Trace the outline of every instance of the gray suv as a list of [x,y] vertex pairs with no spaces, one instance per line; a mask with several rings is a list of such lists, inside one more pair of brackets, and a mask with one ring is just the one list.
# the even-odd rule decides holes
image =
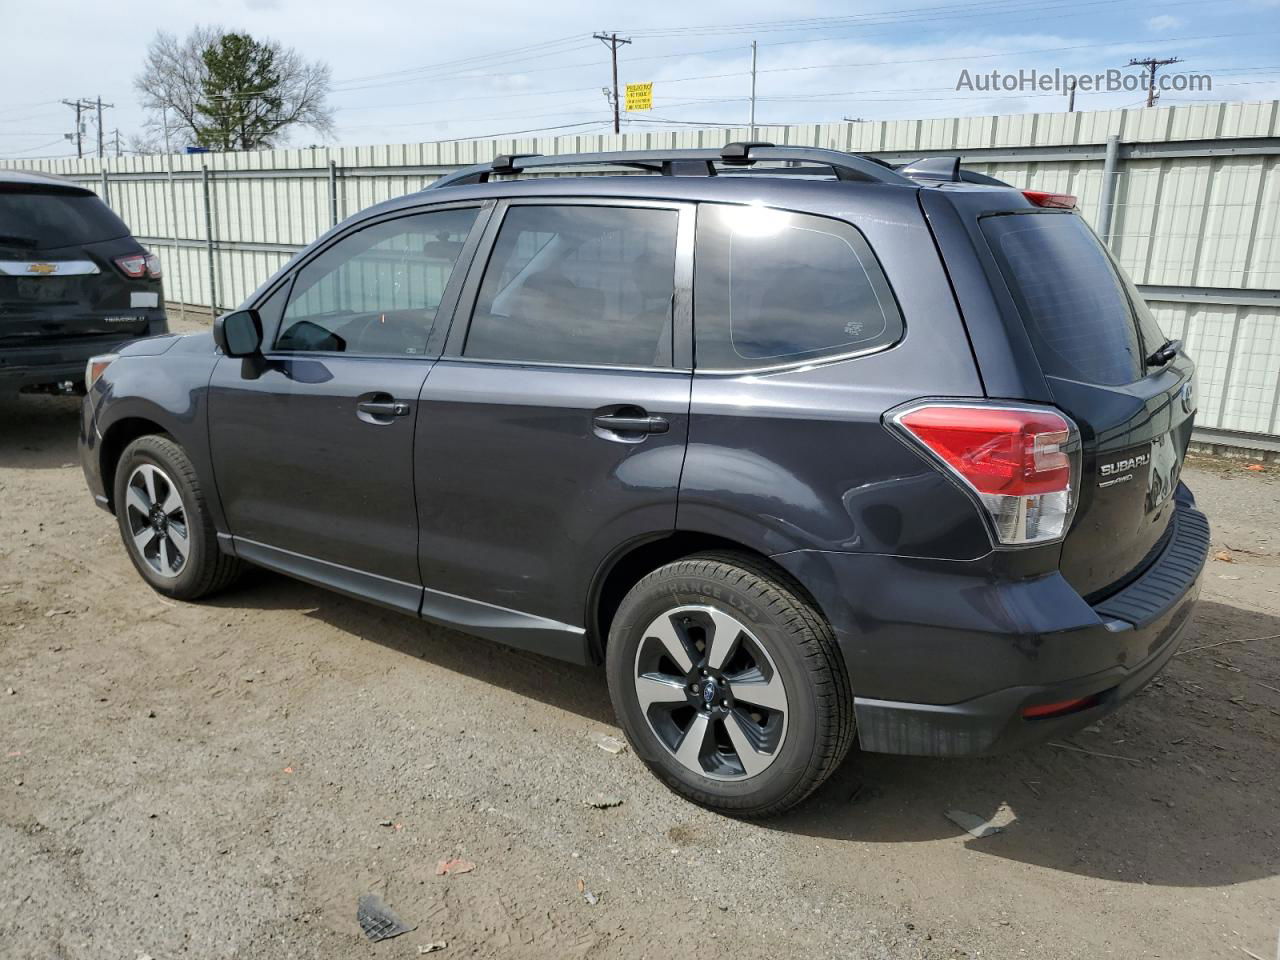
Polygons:
[[1011,189],[937,157],[898,169],[849,153],[738,142],[720,150],[502,157],[361,213],[314,242],[208,334],[144,339],[96,362],[83,410],[81,456],[92,495],[115,516],[132,563],[157,592],[191,601],[228,586],[246,561],[480,637],[605,669],[618,720],[637,755],[680,795],[728,814],[759,817],[784,811],[818,787],[858,741],[862,750],[937,756],[977,755],[1026,745],[1092,722],[1144,685],[1172,656],[1196,600],[1209,527],[1179,475],[1195,412],[1192,361],[1160,331],[1141,298],[1066,196]]

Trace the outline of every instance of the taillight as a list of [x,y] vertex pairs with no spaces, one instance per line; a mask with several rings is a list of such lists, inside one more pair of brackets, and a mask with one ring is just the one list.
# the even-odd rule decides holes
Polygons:
[[141,278],[145,275],[153,279],[157,279],[163,276],[159,257],[152,253],[142,253],[116,258],[114,262],[121,271],[131,278]]
[[892,415],[891,420],[898,430],[965,485],[977,497],[990,521],[998,546],[1016,546],[1048,542],[1064,537],[1074,513],[1080,462],[1078,435],[1073,424],[1055,409],[1027,406],[1001,406],[978,403],[929,403],[918,404]]
[[1072,195],[1030,190],[1024,190],[1021,194],[1034,205],[1045,208],[1075,209],[1078,198]]

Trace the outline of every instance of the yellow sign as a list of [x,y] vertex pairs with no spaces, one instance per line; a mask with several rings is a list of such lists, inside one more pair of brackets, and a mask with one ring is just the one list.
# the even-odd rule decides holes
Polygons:
[[625,85],[625,111],[647,111],[653,108],[652,82],[645,83],[629,83]]

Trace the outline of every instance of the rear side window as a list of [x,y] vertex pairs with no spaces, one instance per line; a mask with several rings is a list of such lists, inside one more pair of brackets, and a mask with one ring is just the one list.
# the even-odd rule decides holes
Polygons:
[[96,195],[63,191],[33,190],[0,185],[0,247],[41,250],[85,244],[128,236],[129,228]]
[[1134,309],[1125,284],[1099,240],[1077,215],[1040,213],[985,217],[980,223],[1014,298],[1045,375],[1104,385],[1126,384],[1139,379],[1145,366]]
[[888,284],[868,245],[855,228],[837,220],[748,205],[703,204],[699,207],[695,259],[695,299],[696,363],[699,369],[745,369],[767,367],[877,349],[895,343],[902,334],[902,322]]
[[480,359],[546,362],[589,365],[669,366],[671,362],[674,279],[678,211],[670,209],[575,205],[512,205],[503,221],[479,290],[463,354]]

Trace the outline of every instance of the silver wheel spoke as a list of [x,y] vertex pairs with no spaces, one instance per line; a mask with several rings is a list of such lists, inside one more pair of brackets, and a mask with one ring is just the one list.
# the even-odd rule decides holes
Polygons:
[[159,540],[158,555],[161,572],[168,574],[172,572],[169,550],[169,540],[167,536],[161,536]]
[[177,490],[173,484],[168,484],[168,492],[162,504],[162,508],[166,515],[171,517],[182,510],[182,502]]
[[693,669],[693,663],[687,646],[669,617],[665,616],[660,618],[651,625],[647,635],[660,641],[668,654],[681,671],[688,672]]
[[146,526],[141,530],[133,534],[133,540],[139,552],[142,554],[155,538],[157,534],[150,526]]
[[170,524],[167,530],[167,541],[177,554],[180,562],[185,562],[188,556],[190,543],[188,535],[176,525]]
[[775,672],[771,680],[732,681],[732,689],[736,700],[775,711],[785,711],[787,702],[780,675]]
[[747,777],[753,776],[766,768],[773,759],[772,755],[758,752],[755,748],[743,727],[743,720],[735,713],[725,717],[724,726]]
[[736,620],[718,610],[711,609],[710,616],[713,626],[713,631],[707,648],[707,663],[710,668],[720,670],[729,659],[742,631],[742,625]]
[[155,468],[144,464],[139,470],[145,486],[147,496],[151,504],[157,503],[157,497],[155,483]]
[[693,720],[683,737],[675,754],[676,759],[688,768],[697,771],[703,771],[701,757],[710,729],[710,715],[700,712],[695,715]]
[[640,705],[646,712],[652,704],[685,704],[687,700],[683,681],[674,679],[662,679],[647,675],[636,678],[636,690]]
[[143,492],[135,486],[131,485],[127,487],[126,504],[144,517],[145,519],[148,515],[152,504],[147,501]]

